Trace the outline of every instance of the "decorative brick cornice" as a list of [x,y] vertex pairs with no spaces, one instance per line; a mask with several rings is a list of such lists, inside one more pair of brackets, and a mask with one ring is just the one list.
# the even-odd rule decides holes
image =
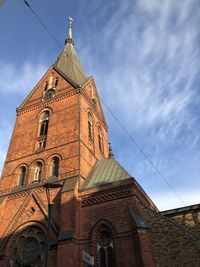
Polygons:
[[8,195],[7,199],[9,200],[19,198],[24,197],[28,195],[29,195],[29,194],[31,191],[31,189],[27,189],[29,190],[25,190],[21,191]]
[[75,89],[72,91],[71,89],[71,91],[54,98],[53,98],[50,100],[43,102],[41,102],[38,104],[33,105],[29,107],[26,107],[22,109],[17,109],[17,115],[20,115],[39,108],[45,107],[52,103],[57,102],[65,98],[67,98],[77,94],[80,92],[80,89]]
[[12,190],[12,188],[6,188],[8,189],[1,190],[0,193],[0,197],[3,196],[10,194]]
[[129,197],[133,195],[133,193],[131,189],[126,189],[124,190],[117,191],[106,193],[97,194],[90,196],[82,197],[81,201],[81,205],[82,207],[91,205],[104,202],[110,201],[123,198]]
[[[35,186],[23,189],[23,190],[18,191],[14,191],[13,188],[5,189],[7,190],[0,191],[0,198],[1,196],[3,197],[7,197],[8,200],[24,197],[28,195],[29,195],[30,192],[34,190],[34,192],[40,193],[39,192],[45,191],[45,188],[42,186],[45,184],[41,184],[36,186]],[[58,180],[54,183],[57,183],[63,185],[65,180],[67,179],[65,178],[66,179]]]

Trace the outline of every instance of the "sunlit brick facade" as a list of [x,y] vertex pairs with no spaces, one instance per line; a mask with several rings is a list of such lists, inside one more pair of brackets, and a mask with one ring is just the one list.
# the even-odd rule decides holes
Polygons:
[[[128,174],[115,159],[108,143],[108,129],[103,112],[93,77],[86,78],[75,51],[70,22],[69,32],[64,48],[57,60],[49,69],[19,107],[14,128],[0,182],[0,267],[28,267],[45,266],[47,239],[48,211],[45,183],[61,186],[50,190],[50,199],[53,204],[50,241],[48,257],[48,266],[57,267],[81,267],[88,266],[83,259],[83,252],[87,253],[94,258],[94,266],[105,267],[113,267],[196,266],[200,266],[199,255],[195,249],[199,250],[199,239],[187,232],[191,230],[189,226],[182,219],[181,226],[188,228],[184,231],[176,225],[180,222],[177,211],[169,214],[160,214],[155,206],[133,177]],[[193,212],[196,223],[195,234],[200,223],[199,207],[182,212]],[[184,238],[193,248],[187,254],[182,244]],[[191,265],[187,265],[189,256],[193,258]],[[175,217],[176,223],[172,222],[167,216]],[[184,258],[184,250],[188,257]]]

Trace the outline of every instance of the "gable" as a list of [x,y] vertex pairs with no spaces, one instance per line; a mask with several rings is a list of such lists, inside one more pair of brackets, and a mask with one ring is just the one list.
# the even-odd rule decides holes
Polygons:
[[[75,88],[74,84],[67,80],[66,76],[65,78],[61,73],[59,73],[52,65],[48,70],[33,89],[25,99],[22,103],[18,109],[26,108],[39,103],[42,101],[46,101],[43,99],[44,93],[44,91],[50,89],[50,87],[56,88],[55,89],[55,96],[61,95],[62,94]],[[57,79],[57,84],[55,87],[56,81]]]
[[103,110],[102,108],[100,99],[98,93],[95,82],[93,77],[92,77],[85,83],[86,84],[82,87],[87,97],[91,103],[94,110],[96,110],[99,115],[100,113],[101,118],[102,118],[104,123],[108,128],[104,115]]

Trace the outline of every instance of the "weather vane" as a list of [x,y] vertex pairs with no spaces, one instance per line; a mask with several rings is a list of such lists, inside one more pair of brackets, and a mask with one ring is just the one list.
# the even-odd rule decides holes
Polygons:
[[69,20],[68,33],[66,43],[70,43],[74,44],[72,37],[72,26],[73,18],[69,16]]

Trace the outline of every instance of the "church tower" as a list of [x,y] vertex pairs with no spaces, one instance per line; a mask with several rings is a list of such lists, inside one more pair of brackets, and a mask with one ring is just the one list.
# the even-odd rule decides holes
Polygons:
[[[0,266],[25,267],[45,266],[45,262],[49,261],[47,266],[58,267],[79,267],[88,266],[90,261],[91,266],[112,267],[155,266],[148,226],[141,212],[140,205],[146,205],[150,209],[157,211],[155,206],[135,180],[121,166],[115,159],[108,142],[108,128],[93,77],[86,77],[76,52],[72,35],[72,21],[70,17],[68,33],[64,48],[55,62],[48,70],[19,107],[14,128],[0,182]],[[51,217],[48,211],[48,204],[52,206],[52,212]],[[48,222],[50,226],[50,240],[48,240]]]

